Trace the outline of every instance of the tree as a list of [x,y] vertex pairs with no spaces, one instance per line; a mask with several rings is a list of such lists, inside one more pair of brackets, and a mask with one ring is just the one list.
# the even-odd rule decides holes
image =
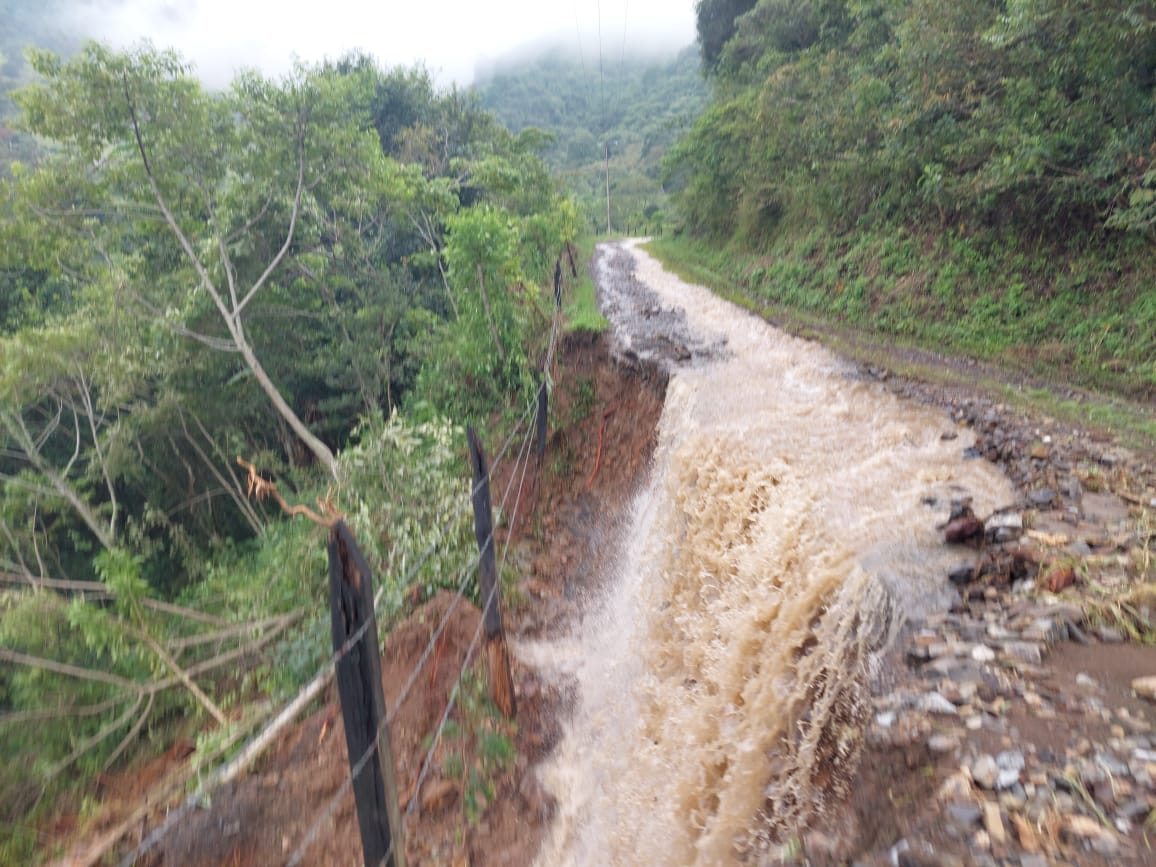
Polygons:
[[709,74],[715,70],[726,44],[735,33],[737,28],[736,19],[752,10],[757,4],[759,0],[695,0],[696,27],[704,69]]
[[32,54],[33,65],[46,82],[18,95],[28,129],[62,145],[60,156],[40,170],[52,179],[80,180],[80,186],[36,178],[23,189],[31,211],[80,248],[73,253],[93,278],[110,280],[119,293],[173,332],[216,350],[238,355],[281,419],[334,476],[338,468],[331,448],[311,431],[270,378],[247,327],[247,317],[261,296],[292,292],[305,274],[316,290],[341,247],[343,226],[377,207],[363,195],[382,156],[376,140],[349,115],[348,80],[300,68],[278,84],[251,73],[241,76],[226,95],[206,94],[176,55],[146,47],[120,54],[92,43],[67,65],[44,51]]

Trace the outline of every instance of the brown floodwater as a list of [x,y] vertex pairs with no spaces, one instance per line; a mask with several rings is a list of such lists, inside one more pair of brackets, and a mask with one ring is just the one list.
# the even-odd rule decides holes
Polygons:
[[665,363],[672,371],[649,480],[638,494],[603,591],[573,634],[562,640],[518,646],[522,658],[578,683],[576,707],[557,752],[539,773],[560,804],[539,865],[727,865],[763,861],[846,792],[855,765],[874,661],[906,617],[946,604],[952,592],[945,575],[969,555],[943,545],[940,530],[953,500],[969,496],[981,516],[1015,500],[1009,483],[989,463],[963,459],[972,437],[940,411],[900,401],[817,344],[789,336],[706,291],[678,280],[630,243],[600,250],[596,269],[602,301],[621,351]]

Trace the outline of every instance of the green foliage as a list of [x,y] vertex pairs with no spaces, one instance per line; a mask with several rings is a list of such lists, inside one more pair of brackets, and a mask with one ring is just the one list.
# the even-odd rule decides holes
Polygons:
[[925,0],[908,3],[763,0],[737,21],[717,55],[718,84],[712,106],[667,161],[668,179],[678,187],[677,203],[690,231],[758,246],[783,224],[817,221],[837,231],[849,231],[862,221],[931,218],[945,225],[974,222],[1057,238],[1109,228],[1147,232],[1150,147],[1156,128],[1151,86],[1156,77],[1155,18],[1138,6],[1126,10],[1088,0],[1035,0],[1005,4],[984,0],[965,0],[947,7]]
[[[0,736],[0,853],[27,853],[34,839],[27,813],[65,768],[76,768],[77,787],[139,739],[177,719],[258,695],[282,695],[313,675],[328,653],[325,536],[305,520],[285,520],[250,495],[233,459],[244,454],[293,502],[329,497],[347,516],[376,573],[385,624],[400,616],[411,591],[456,587],[460,569],[472,559],[462,431],[436,410],[488,420],[526,395],[551,322],[538,295],[562,249],[576,238],[580,221],[576,206],[557,192],[538,154],[550,138],[530,129],[511,134],[468,93],[436,91],[424,70],[384,70],[358,55],[273,80],[246,72],[226,92],[205,91],[178,55],[145,45],[123,53],[93,43],[68,60],[33,50],[30,61],[41,78],[18,95],[22,128],[43,138],[44,148],[0,182],[0,569],[57,587],[85,586],[85,592],[0,591],[0,645],[41,661],[0,667],[0,709],[16,714]],[[239,670],[205,667],[196,679],[207,698],[193,697],[174,668],[215,662],[224,641],[251,645]],[[239,732],[231,726],[200,742],[215,753]],[[321,465],[337,451],[327,488]],[[259,646],[273,662],[252,666]]]
[[[614,230],[638,234],[659,234],[666,229],[666,195],[659,178],[661,158],[706,102],[707,90],[698,71],[694,48],[688,48],[674,57],[649,59],[627,56],[605,66],[600,77],[589,70],[581,58],[559,49],[525,61],[501,64],[481,76],[475,87],[481,101],[521,136],[534,129],[542,158],[576,196],[582,232],[606,232],[606,155],[609,147],[611,222]],[[547,132],[545,139],[534,128]]]

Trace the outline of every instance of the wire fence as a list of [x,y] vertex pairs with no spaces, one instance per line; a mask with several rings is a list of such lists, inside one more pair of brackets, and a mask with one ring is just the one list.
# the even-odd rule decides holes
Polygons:
[[[257,726],[261,726],[232,757],[202,777],[194,791],[120,861],[121,867],[130,867],[159,846],[167,836],[191,812],[207,802],[212,793],[235,778],[275,739],[277,733],[326,688],[333,678],[339,662],[361,642],[379,615],[385,586],[383,581],[373,597],[374,618],[367,619],[319,668],[313,678],[290,699],[251,718],[200,762],[201,767],[220,758]],[[510,528],[505,537],[498,575],[504,567],[522,504],[527,474],[534,452],[532,444],[537,428],[532,421],[546,387],[544,380],[512,427],[484,477],[471,486],[470,495],[442,522],[433,541],[405,571],[399,585],[410,590],[417,586],[417,576],[446,539],[446,534],[468,514],[472,498],[497,475],[519,434],[522,438],[497,511]],[[486,548],[497,544],[492,530],[479,551],[457,569],[458,580],[452,597],[402,687],[386,713],[369,748],[351,762],[351,771],[336,792],[317,810],[313,821],[285,863],[298,866],[321,830],[351,792],[354,782],[374,758],[382,731],[392,723],[426,667],[454,613],[469,591],[471,577],[478,573]],[[420,800],[421,789],[433,765],[434,757],[461,691],[463,680],[473,661],[483,629],[484,618],[480,618],[435,728],[427,736],[429,743],[402,819],[403,825],[410,820]],[[560,327],[560,311],[557,302],[542,366],[544,376],[552,368]],[[494,602],[500,585],[497,581],[480,606],[483,613]],[[388,863],[401,830],[396,828],[381,864]],[[507,516],[506,506],[513,491],[515,499]],[[189,774],[175,784],[183,786],[192,778]],[[172,788],[162,797],[172,797]]]

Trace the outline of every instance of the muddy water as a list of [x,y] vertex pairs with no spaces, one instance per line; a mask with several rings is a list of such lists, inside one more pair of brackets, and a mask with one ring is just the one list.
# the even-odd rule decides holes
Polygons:
[[970,495],[980,515],[1013,501],[1010,485],[987,464],[961,457],[971,438],[939,412],[900,402],[815,344],[792,338],[714,296],[666,274],[654,260],[629,246],[599,249],[597,268],[603,306],[623,354],[652,358],[672,370],[650,482],[638,496],[605,594],[570,640],[519,648],[524,658],[578,680],[580,699],[557,756],[542,771],[543,780],[559,800],[559,812],[538,864],[707,865],[758,863],[847,792],[858,752],[873,661],[905,616],[945,602],[945,573],[967,555],[944,549],[935,526],[946,518],[951,500]]

